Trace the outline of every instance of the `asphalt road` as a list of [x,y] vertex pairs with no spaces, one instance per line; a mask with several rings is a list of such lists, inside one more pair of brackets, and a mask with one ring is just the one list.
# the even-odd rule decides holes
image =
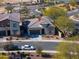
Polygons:
[[[55,50],[56,48],[56,46],[60,43],[54,42],[17,42],[15,43],[16,42],[12,43],[17,45],[20,46],[27,44],[32,45],[36,48],[40,47],[44,50]],[[1,45],[0,50],[1,51],[3,51],[4,50],[1,42],[0,47]],[[4,44],[4,43],[3,42],[3,44]]]

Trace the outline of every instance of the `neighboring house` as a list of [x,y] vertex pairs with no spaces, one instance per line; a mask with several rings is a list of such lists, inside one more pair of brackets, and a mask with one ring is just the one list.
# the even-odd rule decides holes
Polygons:
[[[55,33],[55,25],[54,27],[53,22],[52,24],[50,20],[52,20],[48,17],[44,16],[41,17],[40,17],[32,19],[27,19],[23,22],[23,26],[25,29],[28,35],[54,35]],[[24,33],[25,33],[25,32],[24,31]]]
[[32,16],[36,17],[40,16],[42,14],[41,11],[37,11],[33,10],[35,11],[30,11],[29,16],[31,16],[34,17]]
[[75,33],[78,33],[79,35],[79,16],[77,17],[74,15],[69,18],[72,19],[73,23],[74,21],[75,27]]
[[79,16],[78,17],[74,17],[78,15],[79,15],[79,10],[79,9],[77,9],[67,12],[67,16],[68,15],[71,20],[72,18],[73,23],[74,21],[75,27],[75,34],[76,32],[79,33]]
[[68,11],[67,14],[69,16],[71,16],[79,14],[79,9],[75,9],[75,10]]
[[19,25],[20,19],[18,18],[20,18],[18,13],[12,13],[10,14],[0,14],[0,36],[11,36],[12,35],[13,36],[20,35],[20,29]]
[[78,35],[79,33],[79,20],[77,21],[75,21],[75,31]]

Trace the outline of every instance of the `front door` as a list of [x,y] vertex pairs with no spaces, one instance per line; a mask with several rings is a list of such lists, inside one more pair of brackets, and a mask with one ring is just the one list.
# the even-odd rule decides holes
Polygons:
[[41,35],[40,30],[30,30],[30,35],[40,35],[40,33]]

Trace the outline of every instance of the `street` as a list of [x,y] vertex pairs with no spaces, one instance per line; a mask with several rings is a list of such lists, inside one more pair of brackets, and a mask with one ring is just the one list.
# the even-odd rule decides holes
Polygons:
[[[19,46],[26,45],[24,44],[32,45],[36,48],[40,47],[44,50],[55,50],[55,49],[58,44],[58,42],[15,42],[17,43],[13,42],[13,44],[15,44]],[[0,47],[1,45],[0,50],[0,51],[4,51],[2,44],[3,44],[5,43],[1,43]]]
[[30,45],[28,44],[32,45],[37,48],[38,47],[40,47],[45,50],[55,50],[56,45],[58,45],[58,43],[52,42],[18,42],[20,43],[15,43],[13,44],[23,45],[27,44]]

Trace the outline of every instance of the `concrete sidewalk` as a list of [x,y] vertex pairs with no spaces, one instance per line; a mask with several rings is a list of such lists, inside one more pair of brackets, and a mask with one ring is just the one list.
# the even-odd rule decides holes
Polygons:
[[60,44],[60,42],[73,43],[79,43],[79,41],[75,41],[63,40],[10,40],[0,39],[0,43],[4,42],[2,43],[9,42],[59,42]]
[[[36,53],[36,51],[34,50],[20,50],[16,51],[0,51],[0,53],[4,52],[5,53],[14,52],[18,52],[19,51],[20,52],[32,53]],[[59,51],[52,51],[48,50],[44,50],[41,52],[50,53],[59,53]]]

